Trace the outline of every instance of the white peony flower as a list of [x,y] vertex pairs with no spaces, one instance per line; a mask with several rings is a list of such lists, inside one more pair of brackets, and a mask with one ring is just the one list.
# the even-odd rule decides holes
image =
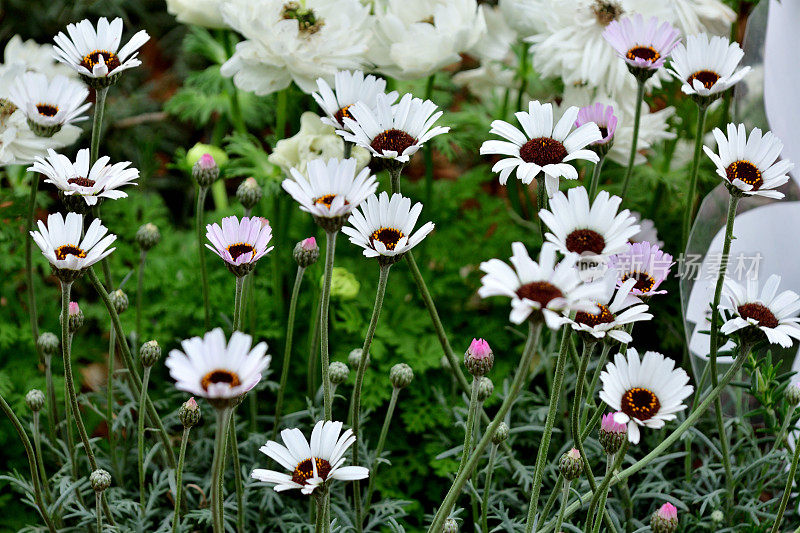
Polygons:
[[219,9],[224,0],[166,0],[167,8],[168,13],[174,15],[178,22],[210,28],[227,28]]

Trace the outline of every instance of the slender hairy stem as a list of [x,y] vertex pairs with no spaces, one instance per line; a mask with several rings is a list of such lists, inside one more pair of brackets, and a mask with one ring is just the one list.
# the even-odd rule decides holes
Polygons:
[[310,331],[308,347],[307,372],[307,397],[313,397],[316,387],[315,378],[317,374],[316,369],[316,364],[319,359],[316,354],[317,354],[320,330],[320,321],[322,298],[320,293],[314,307],[314,313],[310,325]]
[[138,458],[139,488],[140,498],[140,509],[142,516],[144,516],[146,503],[145,488],[144,451],[144,426],[147,395],[147,391],[151,370],[151,366],[144,366],[143,378],[140,396],[139,400],[137,428],[138,442],[137,440]]
[[482,497],[480,521],[483,533],[488,533],[488,509],[489,497],[494,467],[496,459],[498,446],[494,444],[492,444],[486,470],[485,485]]
[[95,504],[96,514],[97,532],[100,533],[102,532],[102,492],[98,491],[95,491]]
[[791,493],[800,456],[800,447],[796,443],[790,468],[783,495],[781,499],[777,515],[771,533],[777,533],[780,531],[780,527]]
[[[604,342],[601,354],[589,385],[586,394],[587,400],[592,400],[594,396],[594,392],[601,373],[606,364],[612,345]],[[581,422],[581,426],[586,427],[585,421],[588,415],[588,411],[584,409],[582,404]],[[585,436],[584,438],[581,440],[585,440]]]
[[625,529],[626,533],[633,533],[633,504],[627,480],[622,480],[619,489],[623,501],[623,505],[625,516]]
[[686,204],[683,218],[682,249],[685,249],[688,240],[694,214],[694,210],[699,166],[702,150],[705,121],[707,106],[703,105],[698,105],[698,113],[696,127],[696,133],[690,179],[689,187],[687,191]]
[[198,186],[197,194],[196,213],[196,223],[197,243],[199,259],[204,307],[204,326],[205,330],[209,330],[210,318],[210,310],[206,268],[204,247],[203,242],[203,232],[204,210],[205,200],[208,189],[207,187]]
[[285,391],[286,383],[288,379],[290,360],[291,359],[296,308],[305,268],[299,265],[298,267],[291,295],[284,350],[280,381],[277,396],[275,409],[274,424],[272,435],[272,440],[276,439],[280,424],[282,412],[282,408]]
[[571,481],[567,480],[563,483],[563,487],[561,493],[561,502],[559,512],[557,516],[556,527],[556,531],[561,531],[561,526],[563,523],[564,515],[569,499]]
[[323,388],[324,416],[326,420],[332,420],[332,415],[330,382],[328,378],[329,362],[329,310],[331,282],[335,251],[335,243],[338,232],[326,232],[326,249],[325,266],[321,299],[320,327],[321,337],[320,347],[321,357],[321,372]]
[[55,443],[56,428],[58,421],[58,411],[52,373],[52,355],[44,355],[44,360],[46,383],[46,390],[48,409],[48,433],[51,437],[51,441]]
[[473,379],[465,431],[465,436],[461,459],[458,470],[458,472],[462,471],[470,454],[472,437],[474,432],[475,418],[479,403],[478,400],[478,388],[479,379],[474,377]]
[[374,486],[374,482],[380,465],[380,457],[383,452],[388,433],[401,388],[393,387],[392,393],[380,434],[377,446],[375,450],[375,460],[370,471],[368,486],[366,493],[364,510],[363,514],[365,518],[369,513]]
[[595,165],[591,179],[589,191],[588,196],[589,194],[590,201],[594,199],[596,195],[602,168],[605,160],[605,155],[600,155],[599,160]]
[[561,345],[554,372],[554,379],[550,394],[550,402],[542,437],[540,441],[534,475],[531,498],[527,516],[525,531],[531,533],[535,523],[539,497],[544,476],[544,472],[547,462],[547,456],[560,398],[565,368],[565,364],[569,345],[569,338],[572,331],[571,327],[564,325],[561,340]]
[[95,100],[91,139],[90,150],[90,165],[97,161],[99,153],[99,147],[101,136],[103,119],[108,87],[95,89]]
[[316,498],[316,508],[315,529],[315,533],[323,533],[323,523],[325,519],[325,497],[321,495]]
[[44,461],[41,448],[40,421],[40,411],[33,411],[33,439],[37,466],[40,479],[42,485],[45,499],[48,503],[52,503],[52,497],[46,472],[44,465]]
[[631,149],[623,185],[621,197],[624,200],[627,194],[634,165],[637,150],[639,130],[641,115],[641,110],[644,98],[645,81],[641,80],[637,80],[637,92],[635,104],[634,121],[633,128]]
[[592,533],[598,533],[601,521],[595,511],[598,509],[605,511],[605,505],[610,484],[614,473],[619,467],[624,459],[626,453],[630,443],[626,440],[614,459],[610,456],[607,457],[607,466],[605,475],[598,489],[594,490],[592,499],[587,516],[586,531],[590,531],[590,524],[595,524],[591,529]]
[[234,313],[233,316],[233,331],[241,331],[242,327],[243,293],[244,295],[244,281],[247,277],[242,277],[236,276],[235,283]]
[[106,399],[106,422],[108,430],[109,454],[111,461],[113,474],[117,480],[119,484],[122,484],[122,472],[117,466],[116,434],[113,428],[114,412],[113,414],[114,398],[113,386],[115,373],[116,343],[115,332],[112,325],[109,332],[109,340],[107,370]]
[[540,335],[542,324],[530,322],[528,338],[516,372],[506,397],[478,443],[464,468],[455,478],[452,485],[435,515],[428,529],[428,533],[438,533],[442,528],[444,523],[467,481],[471,475],[481,457],[483,452],[490,443],[497,428],[510,410],[527,379],[531,363]]
[[244,533],[244,491],[243,484],[236,431],[235,408],[231,413],[231,419],[229,425],[229,437],[228,437],[234,470],[234,477],[237,506],[237,533]]
[[182,492],[182,478],[187,444],[190,431],[190,427],[184,427],[182,435],[180,449],[178,459],[178,464],[176,474],[176,489],[174,515],[172,529],[172,533],[177,533],[180,521],[180,512]]
[[228,432],[228,425],[230,418],[231,408],[215,408],[216,420],[216,427],[214,456],[212,465],[211,500],[213,533],[225,533],[224,525],[222,483],[224,464],[225,447],[226,447]]
[[136,308],[136,327],[135,338],[137,342],[144,338],[141,327],[142,309],[142,302],[145,266],[147,253],[143,248],[140,252],[140,260],[138,268],[137,277]]

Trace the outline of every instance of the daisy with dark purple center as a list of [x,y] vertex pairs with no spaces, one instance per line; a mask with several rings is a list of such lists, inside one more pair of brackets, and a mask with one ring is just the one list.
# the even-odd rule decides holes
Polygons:
[[212,243],[205,246],[225,261],[227,268],[238,277],[246,276],[255,266],[256,262],[275,247],[267,247],[272,237],[271,228],[267,220],[257,217],[245,217],[240,220],[233,216],[223,218],[221,226],[215,223],[206,225],[206,237]]
[[59,131],[64,125],[82,121],[87,118],[83,113],[92,105],[86,101],[88,94],[88,89],[82,84],[65,76],[58,75],[49,80],[45,73],[27,72],[16,79],[10,90],[9,98],[12,103],[22,110],[26,117],[31,131],[40,136],[50,137]]
[[635,279],[636,282],[630,293],[640,297],[647,297],[657,294],[666,294],[666,290],[657,290],[661,284],[668,276],[671,268],[674,263],[671,255],[662,251],[658,246],[645,241],[636,243],[629,243],[624,251],[610,257],[608,263],[608,268],[616,272],[618,280],[617,285],[621,286],[630,279]]
[[719,330],[726,335],[736,334],[749,341],[755,341],[765,338],[771,344],[777,344],[785,348],[792,347],[793,340],[800,340],[800,320],[797,316],[800,311],[800,296],[792,290],[786,290],[778,293],[781,276],[773,275],[768,278],[760,292],[758,281],[748,279],[745,287],[730,278],[724,279],[723,294],[728,301],[720,305],[720,310],[728,317]]
[[625,62],[631,72],[638,79],[646,79],[653,75],[657,69],[663,66],[666,60],[679,41],[679,31],[667,22],[660,22],[655,16],[646,21],[638,12],[634,16],[612,21],[603,32],[603,36]]

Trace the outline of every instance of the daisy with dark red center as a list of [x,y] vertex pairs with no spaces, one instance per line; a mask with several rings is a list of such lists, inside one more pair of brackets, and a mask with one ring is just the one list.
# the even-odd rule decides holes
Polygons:
[[205,246],[225,261],[226,265],[233,274],[240,278],[249,273],[255,266],[256,262],[274,248],[268,245],[272,237],[271,228],[267,220],[257,217],[245,217],[240,220],[233,216],[223,218],[221,226],[215,223],[206,226],[206,238],[212,243]]
[[630,279],[637,280],[630,293],[640,297],[647,297],[658,294],[666,294],[666,290],[658,290],[660,285],[668,276],[671,268],[674,263],[671,255],[662,251],[657,245],[646,242],[630,243],[624,251],[609,257],[608,268],[616,273],[619,287]]
[[599,159],[598,155],[585,147],[602,139],[601,131],[594,122],[587,122],[573,130],[579,111],[577,107],[569,107],[553,127],[553,104],[542,104],[537,101],[530,101],[528,112],[521,111],[514,114],[522,127],[522,131],[507,122],[500,120],[493,121],[490,133],[504,137],[507,141],[493,140],[484,141],[479,151],[483,155],[497,155],[510,156],[496,162],[491,171],[499,173],[499,182],[504,185],[512,172],[516,169],[516,176],[523,184],[529,184],[543,172],[548,197],[558,192],[559,178],[577,179],[578,172],[570,162],[582,159],[596,163]]
[[630,70],[637,78],[649,77],[658,69],[663,66],[673,49],[679,43],[679,31],[667,22],[659,23],[658,18],[652,17],[647,22],[641,14],[635,14],[634,16],[612,21],[603,32],[603,36],[625,62]]
[[[378,94],[384,94],[386,87],[386,81],[373,75],[365,76],[362,71],[338,71],[334,79],[334,88],[333,90],[323,78],[317,79],[318,92],[311,93],[313,97],[326,114],[320,121],[337,129],[348,130],[342,119],[346,118],[354,118],[348,109],[357,102],[363,102],[370,108],[375,107]],[[391,105],[398,97],[396,90],[386,94],[386,102]]]
[[627,425],[628,439],[632,444],[638,444],[640,437],[640,426],[656,429],[664,428],[665,422],[676,419],[676,414],[687,407],[683,402],[694,390],[689,383],[689,377],[683,369],[675,367],[675,361],[657,352],[647,351],[642,359],[634,348],[628,348],[627,357],[620,353],[615,356],[615,360],[607,365],[600,377],[603,387],[600,393],[600,398],[615,411],[614,420],[618,423]]
[[584,312],[577,312],[570,322],[573,329],[588,335],[590,341],[607,338],[614,341],[626,344],[632,342],[632,336],[623,328],[628,324],[652,319],[654,315],[647,313],[648,305],[643,303],[641,299],[630,293],[636,281],[631,279],[623,283],[617,291],[617,278],[614,272],[609,271],[602,280],[602,284],[604,292],[603,297],[595,302],[599,308],[599,312],[592,313]]
[[370,151],[374,157],[393,160],[403,165],[431,138],[449,131],[449,127],[433,126],[443,113],[432,101],[415,98],[410,94],[405,94],[397,104],[392,105],[393,97],[378,92],[374,107],[363,101],[357,102],[347,109],[352,118],[342,117],[345,128],[336,132],[347,141],[358,145]]
[[740,334],[749,334],[750,339],[758,340],[765,337],[770,344],[778,344],[785,348],[791,347],[794,339],[800,339],[800,320],[797,316],[800,311],[800,296],[793,291],[788,290],[778,293],[781,277],[774,274],[767,279],[759,294],[759,285],[757,280],[747,280],[746,287],[726,277],[723,287],[723,295],[727,301],[720,305],[720,310],[729,318],[722,325],[720,330],[724,335]]
[[9,98],[12,103],[24,112],[30,127],[33,132],[40,136],[49,137],[60,131],[64,125],[86,120],[86,116],[82,114],[92,105],[86,101],[88,90],[84,85],[65,76],[58,75],[50,79],[43,73],[27,72],[16,79],[10,90]]
[[512,246],[511,266],[498,259],[494,259],[481,263],[480,268],[485,274],[482,278],[478,294],[483,298],[494,296],[505,296],[511,298],[511,307],[510,320],[514,323],[519,324],[527,320],[544,321],[550,329],[556,329],[569,320],[563,315],[573,312],[597,313],[599,309],[594,302],[603,299],[603,287],[597,282],[583,283],[575,266],[578,256],[571,253],[557,263],[557,248],[550,242],[543,243],[538,263],[531,258],[522,242],[514,242]]
[[788,172],[793,168],[793,163],[788,160],[778,160],[784,144],[771,132],[763,134],[759,128],[754,128],[748,137],[744,125],[727,124],[727,137],[718,127],[712,132],[717,142],[717,153],[704,145],[704,151],[717,167],[717,174],[724,179],[731,194],[742,195],[754,195],[777,199],[784,198],[784,193],[774,190],[789,180]]
[[725,37],[714,36],[710,38],[705,33],[688,36],[685,44],[681,43],[676,47],[672,54],[670,74],[682,82],[681,89],[685,94],[702,97],[717,97],[740,81],[751,69],[747,66],[737,69],[744,53],[737,42],[730,43]]
[[254,469],[251,474],[252,479],[272,484],[276,492],[299,488],[303,494],[310,495],[318,488],[334,480],[347,481],[365,479],[369,474],[368,468],[358,466],[342,466],[346,459],[345,453],[357,440],[351,429],[341,432],[343,423],[335,421],[318,421],[312,431],[310,444],[300,430],[296,428],[282,430],[281,435],[284,445],[274,441],[269,441],[259,450],[286,469],[288,473],[262,469]]
[[539,217],[550,230],[546,235],[546,239],[555,244],[563,254],[574,253],[582,257],[608,256],[625,250],[631,237],[639,231],[636,220],[627,209],[618,212],[621,201],[619,197],[610,195],[607,191],[601,191],[590,205],[587,190],[583,187],[576,187],[569,190],[566,195],[559,191],[550,201],[550,210],[542,209],[539,213]]

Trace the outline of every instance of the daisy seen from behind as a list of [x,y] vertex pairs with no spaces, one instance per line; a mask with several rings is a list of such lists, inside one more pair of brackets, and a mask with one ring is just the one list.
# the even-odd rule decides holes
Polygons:
[[655,73],[657,69],[663,66],[670,54],[679,41],[679,31],[667,22],[660,22],[655,16],[646,21],[642,15],[638,13],[633,16],[612,21],[603,32],[603,36],[625,62],[631,72],[637,79],[646,80]]
[[636,281],[630,278],[617,289],[616,273],[608,271],[600,283],[604,292],[602,298],[594,302],[600,310],[594,313],[580,311],[569,321],[574,330],[585,334],[585,338],[592,342],[599,340],[607,340],[626,344],[632,341],[630,333],[624,330],[624,326],[638,322],[652,319],[653,315],[647,312],[649,306],[630,293]]
[[239,277],[247,275],[255,266],[257,261],[275,247],[268,245],[272,237],[272,232],[269,222],[259,217],[244,217],[240,220],[234,216],[222,218],[221,225],[215,223],[206,225],[206,238],[212,243],[205,246],[225,261],[226,266],[230,272]]
[[658,294],[666,294],[667,290],[658,290],[661,284],[668,276],[671,268],[674,263],[671,255],[662,251],[657,245],[645,241],[643,242],[629,243],[624,251],[610,257],[608,263],[608,268],[616,273],[619,287],[631,278],[637,280],[631,291],[635,295],[641,297],[647,297]]
[[11,102],[24,112],[31,130],[36,134],[48,138],[62,129],[63,125],[83,121],[87,118],[83,113],[92,105],[86,101],[88,90],[84,85],[65,76],[58,75],[49,80],[46,74],[34,72],[26,72],[17,79],[11,89],[9,96]]
[[[320,118],[324,124],[332,126],[337,129],[347,130],[347,126],[343,123],[343,118],[353,118],[348,109],[357,102],[363,102],[369,107],[375,107],[378,94],[385,94],[386,81],[373,75],[366,75],[361,71],[340,71],[335,74],[333,88],[322,78],[317,79],[318,91],[311,94],[327,116]],[[390,105],[397,99],[397,91],[386,94],[386,100]]]
[[671,67],[669,71],[674,77],[682,82],[681,91],[688,95],[705,99],[705,103],[722,96],[722,93],[741,81],[750,70],[750,66],[738,67],[744,53],[737,42],[730,43],[726,38],[718,36],[710,37],[702,32],[701,34],[688,36],[685,44],[681,42],[672,53]]

